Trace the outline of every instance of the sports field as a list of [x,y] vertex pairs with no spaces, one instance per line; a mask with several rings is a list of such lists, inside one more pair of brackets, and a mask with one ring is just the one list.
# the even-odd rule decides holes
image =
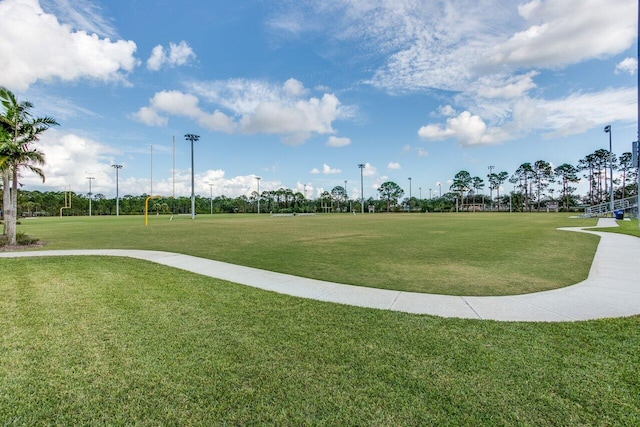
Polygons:
[[[7,425],[499,425],[640,425],[638,358],[640,317],[568,323],[516,323],[438,318],[325,303],[266,292],[138,260],[103,257],[48,257],[35,259],[0,259],[0,355],[0,424]],[[20,229],[49,240],[48,248],[103,247],[140,247],[177,251],[218,258],[241,259],[233,246],[256,247],[246,259],[255,262],[272,257],[274,267],[288,265],[286,247],[303,248],[354,246],[337,237],[350,231],[367,237],[365,226],[342,226],[354,218],[338,217],[260,218],[228,216],[191,220],[156,218],[145,229],[140,218],[128,218],[113,227],[114,218],[79,218],[24,221]],[[385,256],[343,265],[378,273],[392,263],[377,265],[380,259],[400,259],[412,251],[392,252],[399,241],[408,246],[428,230],[429,220],[456,241],[457,257],[470,257],[474,239],[492,234],[473,234],[478,229],[503,226],[504,233],[494,234],[493,243],[509,245],[519,228],[522,236],[539,236],[548,226],[591,225],[596,221],[568,220],[559,216],[526,215],[509,218],[469,215],[434,217],[389,217],[355,218],[370,225],[369,238]],[[565,239],[582,234],[557,232]],[[565,261],[567,270],[581,262]],[[595,249],[593,240],[587,238],[585,246]],[[338,267],[323,273],[339,275]],[[304,246],[303,235],[315,242]],[[536,255],[529,255],[529,263],[536,263]],[[313,256],[328,257],[316,249]],[[490,256],[482,256],[495,269]],[[368,244],[365,254],[376,251]]]
[[558,231],[558,227],[596,225],[595,219],[575,219],[559,214],[407,214],[347,215],[272,217],[268,215],[202,215],[192,221],[189,216],[150,216],[146,228],[142,217],[88,217],[42,218],[24,221],[19,230],[47,241],[47,249],[105,248],[151,249],[183,253],[253,267],[334,282],[389,289],[456,295],[503,295],[527,293],[570,285],[586,279],[598,241],[596,236]]

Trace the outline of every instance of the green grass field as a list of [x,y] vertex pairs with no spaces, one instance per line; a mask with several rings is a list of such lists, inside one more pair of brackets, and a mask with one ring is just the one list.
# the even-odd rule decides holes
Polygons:
[[322,215],[307,217],[273,217],[266,215],[201,215],[195,221],[182,216],[170,221],[168,216],[151,216],[149,226],[145,227],[143,217],[43,218],[23,221],[18,230],[46,241],[49,249],[88,248],[128,248],[173,251],[247,266],[340,283],[399,290],[456,295],[503,295],[527,293],[570,285],[586,279],[597,244],[597,236],[557,231],[556,227],[596,225],[596,220],[572,219],[560,214],[466,214],[378,215]]
[[137,260],[101,258],[73,257],[0,260],[3,273],[0,285],[0,425],[428,425],[545,426],[568,425],[640,425],[638,358],[640,317],[572,323],[535,324],[446,319],[337,305],[295,298],[228,283]]
[[[568,323],[518,323],[438,318],[324,303],[254,289],[134,259],[100,257],[0,259],[0,425],[484,425],[489,426],[640,425],[639,317]],[[528,238],[543,246],[543,252],[560,252],[543,241],[561,235],[555,244],[582,234],[550,231],[558,226],[594,225],[594,220],[571,220],[555,215],[468,215],[406,217],[377,215],[369,219],[334,216],[283,218],[228,216],[173,221],[160,217],[144,228],[141,218],[115,218],[79,218],[24,221],[18,229],[48,240],[48,248],[95,247],[143,247],[181,252],[238,262],[242,260],[282,267],[292,263],[286,248],[299,255],[302,247],[326,260],[332,278],[345,265],[370,278],[404,257],[422,258],[431,239],[452,249],[458,259],[485,260],[487,275],[497,268],[490,253],[476,256],[479,247],[514,247],[511,240]],[[359,261],[345,262],[332,254],[360,239],[368,241]],[[587,248],[583,259],[564,258],[564,269],[590,263],[589,255],[598,239],[576,239]],[[521,247],[529,256],[515,254],[500,261],[513,268],[536,259],[537,252]],[[250,253],[243,258],[236,245]],[[404,250],[391,250],[403,242]]]

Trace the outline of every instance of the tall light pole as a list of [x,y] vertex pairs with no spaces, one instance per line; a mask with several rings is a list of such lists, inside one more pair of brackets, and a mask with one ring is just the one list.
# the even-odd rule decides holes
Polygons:
[[408,178],[409,182],[409,201],[411,200],[412,196],[411,186],[412,178],[410,177]]
[[94,178],[96,177],[87,177],[87,178],[89,181],[89,194],[88,192],[89,200],[89,217],[93,216],[92,215],[92,192],[91,188],[92,180],[96,179]]
[[422,189],[423,188],[419,187],[419,197],[421,201],[422,199]]
[[150,148],[150,194],[148,195],[152,196],[153,194],[153,145],[151,145]]
[[609,159],[610,181],[610,187],[609,191],[610,195],[610,210],[613,217],[614,205],[613,179],[613,167],[612,162],[613,164],[612,145],[612,135],[611,124],[604,127],[604,132],[609,134]]
[[488,174],[490,191],[491,207],[491,212],[493,209],[493,202],[492,189],[493,191],[492,181],[493,169],[496,167],[492,165],[490,165],[489,167],[488,165],[489,175]]
[[[344,187],[345,193],[344,191],[345,197],[345,206],[346,206],[349,199],[348,200],[347,185],[347,180],[345,180],[344,183]],[[345,208],[346,210],[346,207]]]
[[363,183],[363,169],[365,168],[365,164],[358,164],[359,169],[360,167],[361,173],[361,213],[364,214],[364,202]]
[[194,182],[194,150],[193,145],[194,141],[198,141],[200,137],[194,134],[185,134],[185,139],[191,142],[191,147],[191,220],[195,219],[195,203]]
[[211,183],[209,184],[210,188],[210,213],[212,216],[213,212],[213,193],[212,191],[214,184]]
[[123,166],[119,164],[113,164],[112,167],[115,168],[116,172],[116,216],[119,217],[119,171]]
[[439,195],[440,199],[442,197],[441,182],[437,182],[437,184],[439,187]]
[[261,177],[256,177],[257,183],[257,213],[260,214],[260,183]]

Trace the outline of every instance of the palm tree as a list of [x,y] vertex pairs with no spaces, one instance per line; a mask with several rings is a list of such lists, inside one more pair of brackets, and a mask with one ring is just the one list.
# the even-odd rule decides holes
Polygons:
[[53,118],[49,117],[32,118],[30,110],[34,107],[28,100],[19,103],[13,93],[4,87],[0,87],[0,98],[4,111],[0,116],[0,163],[4,192],[3,198],[4,210],[4,233],[7,237],[9,245],[16,245],[17,197],[18,180],[21,169],[27,169],[44,179],[44,175],[39,167],[44,164],[44,154],[30,145],[38,140],[40,134],[52,126],[58,124]]

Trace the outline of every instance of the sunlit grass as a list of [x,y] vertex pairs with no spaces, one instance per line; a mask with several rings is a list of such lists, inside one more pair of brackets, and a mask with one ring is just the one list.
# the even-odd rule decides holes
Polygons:
[[0,423],[4,425],[527,425],[640,425],[638,358],[640,317],[572,323],[514,323],[436,318],[305,300],[224,282],[137,260],[102,257],[0,259]]
[[201,215],[194,221],[183,215],[170,220],[169,216],[151,216],[149,226],[145,227],[142,217],[43,218],[24,221],[20,229],[47,242],[46,249],[90,248],[127,248],[172,251],[285,273],[341,283],[409,291],[458,295],[499,295],[528,293],[570,285],[586,279],[597,246],[598,236],[558,231],[558,227],[596,225],[595,219],[570,219],[560,214],[465,214],[320,215],[307,217],[273,217],[266,215]]

